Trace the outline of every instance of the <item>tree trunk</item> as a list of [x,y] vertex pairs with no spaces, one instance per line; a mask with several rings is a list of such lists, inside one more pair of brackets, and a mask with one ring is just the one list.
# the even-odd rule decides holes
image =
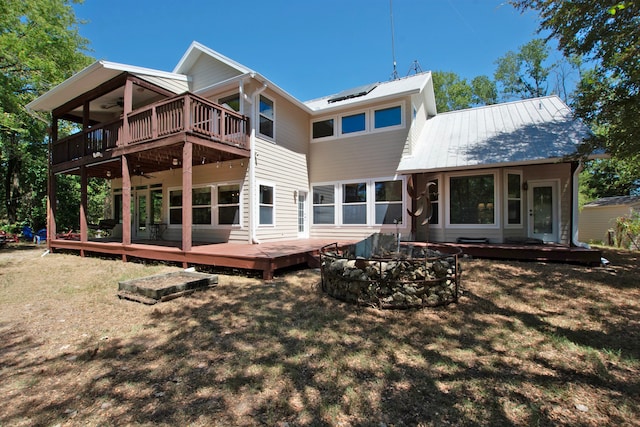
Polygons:
[[7,168],[5,178],[5,199],[8,223],[13,224],[17,222],[18,210],[19,202],[21,198],[19,173],[21,160],[20,159],[16,148],[17,142],[17,135],[13,134],[9,137],[9,142],[10,146],[4,151],[7,156]]

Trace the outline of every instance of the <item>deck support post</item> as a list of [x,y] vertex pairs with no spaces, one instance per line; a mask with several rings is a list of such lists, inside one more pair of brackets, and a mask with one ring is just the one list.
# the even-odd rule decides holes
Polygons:
[[56,176],[52,171],[51,165],[53,157],[52,151],[53,149],[53,142],[57,141],[58,137],[58,118],[54,116],[52,120],[51,132],[49,136],[48,145],[48,153],[47,166],[48,170],[47,193],[47,245],[49,250],[52,250],[51,242],[56,237],[56,221],[57,205],[56,201],[57,195],[57,187]]
[[183,148],[183,154],[182,165],[183,169],[182,182],[182,249],[185,253],[191,251],[192,247],[192,223],[193,219],[192,210],[192,170],[193,144],[189,141],[185,141]]
[[[88,241],[88,223],[87,219],[88,201],[88,184],[87,167],[84,165],[80,167],[81,194],[80,209],[80,240],[83,244]],[[84,250],[81,250],[80,256],[84,256]]]
[[[131,193],[132,195],[131,186],[131,178],[129,168],[128,159],[126,155],[121,156],[122,166],[122,211],[121,215],[122,221],[122,245],[131,245]],[[126,261],[125,255],[123,255],[123,261]]]

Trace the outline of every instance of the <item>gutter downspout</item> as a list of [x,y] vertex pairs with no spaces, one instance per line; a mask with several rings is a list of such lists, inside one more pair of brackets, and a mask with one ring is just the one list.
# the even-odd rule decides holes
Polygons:
[[[259,105],[259,95],[267,88],[267,84],[263,81],[263,87],[257,88],[250,97],[246,97],[252,106],[251,113],[250,151],[249,170],[249,230],[249,244],[259,244],[261,243],[257,237],[257,227],[256,214],[257,216],[256,201],[257,201],[255,184],[256,180],[255,175],[255,167],[256,161],[255,144],[256,124],[257,120],[255,120],[256,112],[255,105]],[[251,73],[250,77],[255,79],[255,74]]]
[[583,166],[582,161],[578,161],[578,164],[574,171],[572,175],[572,194],[574,195],[571,209],[572,213],[571,220],[572,228],[571,232],[572,232],[571,244],[577,247],[590,248],[590,246],[586,243],[578,241],[578,226],[579,216],[578,199],[577,195],[579,194],[579,173],[583,170]]

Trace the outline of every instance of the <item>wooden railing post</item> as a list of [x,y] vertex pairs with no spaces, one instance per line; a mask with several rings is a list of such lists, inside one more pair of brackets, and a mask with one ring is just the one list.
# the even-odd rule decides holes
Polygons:
[[151,116],[151,130],[153,140],[158,138],[158,127],[157,108],[155,105],[152,107]]
[[190,94],[189,96],[188,94],[184,96],[183,115],[183,130],[186,131],[191,131],[191,116],[190,112],[191,108],[191,101]]

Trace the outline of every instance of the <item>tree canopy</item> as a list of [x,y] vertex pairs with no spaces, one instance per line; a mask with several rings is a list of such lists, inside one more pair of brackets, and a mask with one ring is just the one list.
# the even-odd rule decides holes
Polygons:
[[521,11],[532,10],[538,12],[541,19],[540,30],[550,32],[549,38],[556,38],[560,48],[567,57],[574,55],[582,56],[586,62],[594,65],[591,71],[584,73],[578,88],[574,106],[577,115],[590,124],[595,134],[593,147],[605,149],[620,160],[633,159],[640,150],[640,68],[640,2],[636,0],[613,2],[609,0],[511,0],[512,4]]
[[78,22],[71,4],[80,1],[58,0],[3,0],[0,4],[0,156],[2,187],[2,215],[10,224],[23,219],[33,226],[44,226],[47,162],[47,150],[46,143],[47,127],[50,121],[48,117],[38,117],[26,110],[25,105],[91,62],[90,58],[83,53],[87,48],[87,41],[78,34]]
[[486,76],[478,76],[474,78],[470,84],[456,73],[448,71],[434,71],[432,74],[436,101],[436,105],[438,112],[443,112],[464,109],[474,106],[493,104],[497,102],[497,92],[495,83]]
[[520,47],[518,52],[509,51],[503,56],[496,60],[496,70],[494,74],[494,78],[501,88],[503,99],[517,98],[520,99],[538,97],[547,95],[548,91],[548,78],[553,66],[544,63],[548,62],[549,54],[549,48],[545,43],[543,39],[535,39]]

